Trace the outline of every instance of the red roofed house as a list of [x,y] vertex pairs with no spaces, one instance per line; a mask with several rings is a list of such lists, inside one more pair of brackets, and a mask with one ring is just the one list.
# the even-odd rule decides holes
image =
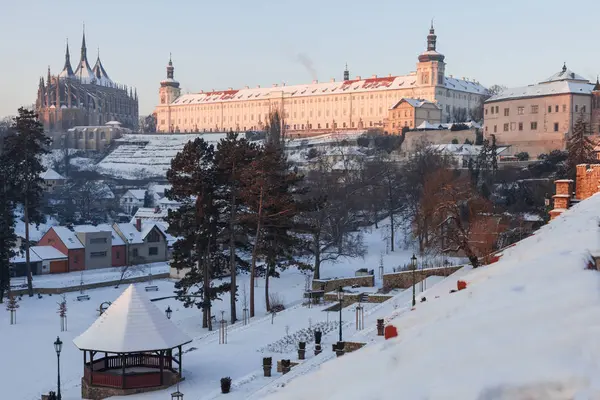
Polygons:
[[38,242],[38,246],[52,246],[64,254],[66,254],[68,258],[68,266],[66,271],[60,271],[63,272],[67,272],[80,271],[85,269],[85,248],[74,232],[65,227],[56,226],[47,231]]

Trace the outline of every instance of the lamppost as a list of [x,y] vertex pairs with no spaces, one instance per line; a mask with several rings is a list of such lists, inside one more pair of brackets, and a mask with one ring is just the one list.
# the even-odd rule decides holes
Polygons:
[[416,284],[416,275],[417,259],[415,255],[413,254],[411,258],[412,276],[412,286],[413,284],[412,291],[412,306],[414,307],[416,304],[415,292]]
[[171,311],[170,307],[169,305],[165,311],[167,318],[169,319],[171,318],[172,310]]
[[340,286],[338,290],[339,310],[339,341],[342,342],[342,309],[343,305],[344,293],[343,288]]
[[57,382],[58,386],[57,391],[57,400],[62,400],[61,394],[60,381],[60,354],[62,349],[62,345],[63,343],[57,335],[57,339],[54,343],[55,350],[57,355]]

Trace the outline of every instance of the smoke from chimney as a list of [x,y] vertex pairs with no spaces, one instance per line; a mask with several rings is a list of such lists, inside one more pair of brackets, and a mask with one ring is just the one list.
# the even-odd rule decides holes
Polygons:
[[298,54],[296,58],[299,63],[304,67],[311,76],[313,80],[317,80],[318,78],[316,69],[314,68],[313,63],[309,56],[304,53],[298,53]]

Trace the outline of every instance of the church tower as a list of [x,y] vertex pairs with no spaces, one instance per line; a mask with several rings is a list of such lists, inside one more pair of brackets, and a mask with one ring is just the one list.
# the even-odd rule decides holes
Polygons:
[[348,81],[350,79],[349,74],[348,65],[346,62],[346,66],[343,74],[343,79],[344,81]]
[[596,83],[592,91],[592,105],[591,120],[591,124],[592,134],[596,135],[600,135],[600,81],[597,77]]
[[180,84],[174,78],[174,70],[171,55],[169,61],[167,68],[167,79],[160,82],[161,87],[159,88],[160,104],[171,104],[174,100],[180,96],[181,92],[180,88]]
[[445,56],[436,50],[437,38],[432,20],[431,26],[427,40],[427,50],[419,55],[417,66],[417,86],[444,86],[445,66]]

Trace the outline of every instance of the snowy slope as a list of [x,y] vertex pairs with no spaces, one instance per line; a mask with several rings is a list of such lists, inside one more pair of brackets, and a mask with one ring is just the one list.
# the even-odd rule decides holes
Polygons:
[[600,195],[596,195],[576,206],[526,240],[507,250],[498,263],[471,271],[464,278],[469,284],[467,290],[452,294],[448,292],[451,285],[437,285],[427,297],[428,301],[417,305],[416,310],[401,313],[391,321],[399,330],[398,338],[368,346],[362,350],[324,364],[316,371],[287,384],[267,399],[289,400],[319,398],[336,399],[486,399],[599,399],[600,391],[600,272],[584,269],[588,252],[596,252],[600,244],[599,235]]

